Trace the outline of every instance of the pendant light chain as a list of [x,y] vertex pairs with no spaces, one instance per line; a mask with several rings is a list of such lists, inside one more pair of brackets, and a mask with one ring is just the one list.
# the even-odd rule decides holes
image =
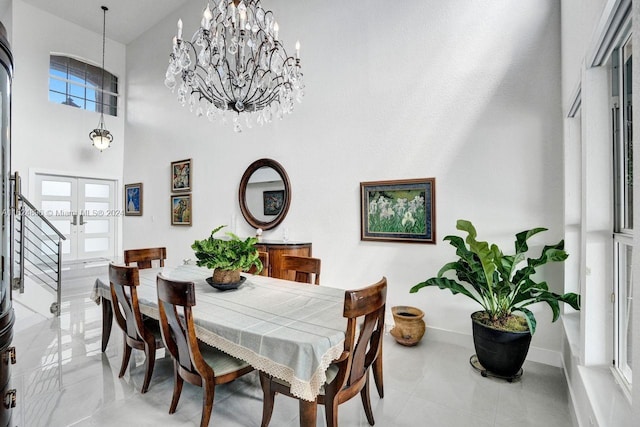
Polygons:
[[101,122],[105,121],[104,120],[103,115],[105,101],[104,80],[105,56],[105,51],[106,29],[106,11],[109,9],[105,6],[101,6],[103,13],[103,33],[102,54],[102,58],[101,81],[102,100],[101,105]]

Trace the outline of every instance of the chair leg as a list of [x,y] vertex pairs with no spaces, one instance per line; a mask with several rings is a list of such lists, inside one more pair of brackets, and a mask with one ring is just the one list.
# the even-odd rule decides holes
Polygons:
[[325,415],[327,427],[338,427],[338,401],[334,396],[330,398],[325,394],[325,400],[324,404],[325,410]]
[[372,427],[375,423],[373,412],[371,406],[370,400],[369,383],[369,376],[367,372],[367,378],[365,384],[360,393],[363,405],[368,422]]
[[183,381],[182,377],[178,374],[178,364],[174,359],[174,390],[172,400],[169,411],[169,415],[175,413],[178,402],[179,401],[183,385]]
[[106,298],[102,297],[101,299],[102,313],[102,344],[101,348],[102,352],[105,352],[110,336],[112,326],[113,318],[113,311],[111,301]]
[[145,356],[146,354],[145,363],[145,374],[141,392],[143,394],[147,392],[150,382],[152,374],[154,369],[156,348],[155,347],[155,341],[153,344],[145,343]]
[[380,349],[380,352],[376,358],[373,363],[373,375],[377,390],[380,398],[384,397],[383,371],[382,349]]
[[126,338],[126,334],[124,334],[123,338],[124,342],[123,355],[121,367],[119,374],[119,378],[123,377],[127,367],[129,363],[130,358],[132,349],[131,348],[128,344]]
[[[300,427],[316,427],[317,407],[317,401],[310,402],[303,399],[299,399]],[[337,427],[337,423],[333,426]]]
[[209,382],[203,382],[203,406],[201,420],[201,427],[208,427],[213,407],[213,403],[215,391],[215,383],[213,380]]
[[263,392],[263,412],[262,416],[261,427],[268,427],[272,414],[274,406],[275,393],[271,387],[271,378],[266,374],[260,371],[260,380]]

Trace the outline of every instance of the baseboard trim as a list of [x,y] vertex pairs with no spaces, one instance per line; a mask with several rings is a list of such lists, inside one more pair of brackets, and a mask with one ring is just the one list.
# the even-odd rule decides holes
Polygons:
[[[427,326],[424,338],[422,339],[449,343],[467,348],[471,351],[474,351],[473,338],[471,334],[465,334],[447,330]],[[562,360],[562,355],[560,351],[555,351],[547,349],[531,346],[527,356],[527,360],[561,368],[563,367]]]

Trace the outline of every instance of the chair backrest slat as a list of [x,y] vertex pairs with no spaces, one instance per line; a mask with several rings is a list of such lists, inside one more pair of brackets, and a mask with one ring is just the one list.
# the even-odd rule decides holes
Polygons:
[[159,261],[159,266],[164,268],[164,261],[166,258],[166,247],[159,247],[157,248],[129,249],[124,251],[124,259],[127,266],[135,262],[138,268],[141,269],[152,268],[152,261],[156,260]]
[[[351,363],[344,364],[345,368],[351,370],[347,373],[349,385],[363,377],[374,360],[382,334],[384,326],[384,316],[386,305],[387,280],[383,277],[380,281],[375,284],[365,288],[357,290],[345,291],[345,298],[343,316],[348,319],[347,332],[345,342],[345,351],[350,353]],[[355,332],[359,329],[358,337]]]
[[295,281],[302,283],[313,283],[319,286],[320,282],[321,262],[319,258],[289,255],[282,255],[282,269],[294,271],[296,272]]
[[[195,305],[195,286],[193,282],[174,281],[164,278],[160,273],[157,277],[157,288],[159,304],[161,332],[167,348],[175,360],[186,370],[193,373],[197,372],[197,367],[195,361],[191,357],[194,348],[198,346],[195,334],[191,307]],[[194,356],[201,359],[199,352]]]
[[139,275],[137,267],[127,267],[110,264],[109,269],[109,276],[114,314],[117,322],[122,330],[126,332],[128,336],[139,341],[143,334],[142,315],[139,309],[137,293],[136,287],[139,285]]

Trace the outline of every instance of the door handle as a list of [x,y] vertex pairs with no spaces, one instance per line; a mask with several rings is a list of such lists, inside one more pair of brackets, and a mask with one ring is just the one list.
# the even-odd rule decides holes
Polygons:
[[83,214],[80,214],[80,225],[82,225],[86,224],[86,221],[84,221],[84,217]]
[[73,214],[73,218],[71,222],[71,225],[77,225],[77,214]]

